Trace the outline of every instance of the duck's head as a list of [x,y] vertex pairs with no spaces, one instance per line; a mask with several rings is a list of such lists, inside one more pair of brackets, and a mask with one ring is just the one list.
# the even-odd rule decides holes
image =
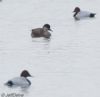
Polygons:
[[23,77],[32,77],[28,71],[27,70],[23,70],[20,76]]
[[43,28],[48,30],[52,31],[49,24],[44,24]]
[[75,7],[74,11],[72,11],[77,13],[80,12],[80,8],[79,7]]

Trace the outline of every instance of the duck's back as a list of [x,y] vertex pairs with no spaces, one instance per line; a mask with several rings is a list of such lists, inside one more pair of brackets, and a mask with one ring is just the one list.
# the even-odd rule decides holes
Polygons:
[[86,17],[89,17],[90,16],[90,12],[86,11],[80,11],[76,16],[78,19]]
[[27,87],[30,85],[30,82],[27,78],[23,77],[17,77],[15,78],[14,78],[8,81],[8,82],[11,81],[14,86]]
[[42,37],[43,35],[43,28],[35,28],[37,29],[32,29],[32,31],[31,36],[34,37]]

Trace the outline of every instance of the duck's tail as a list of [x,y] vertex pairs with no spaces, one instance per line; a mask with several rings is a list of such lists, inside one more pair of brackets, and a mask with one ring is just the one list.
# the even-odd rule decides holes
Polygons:
[[95,17],[96,13],[92,13],[91,12],[90,17]]
[[11,87],[13,86],[13,82],[12,81],[8,81],[8,82],[4,84],[10,87]]

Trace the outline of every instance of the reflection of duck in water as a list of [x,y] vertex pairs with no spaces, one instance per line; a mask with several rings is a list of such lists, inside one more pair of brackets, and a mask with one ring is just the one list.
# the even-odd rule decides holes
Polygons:
[[6,85],[10,87],[17,86],[24,88],[26,88],[30,86],[31,84],[30,80],[27,79],[27,77],[31,77],[31,76],[27,70],[23,70],[20,76],[21,77],[17,77],[10,80],[4,85]]
[[75,7],[74,11],[72,11],[76,13],[72,16],[77,20],[78,20],[85,17],[90,17],[91,18],[95,17],[96,14],[94,13],[89,12],[80,10],[80,8],[79,7]]
[[[32,29],[32,33],[31,34],[32,38],[37,37],[39,37],[50,38],[51,34],[52,33],[48,32],[53,30],[50,29],[50,25],[49,24],[45,24],[42,28],[38,28]],[[49,31],[48,31],[48,30],[49,30]]]

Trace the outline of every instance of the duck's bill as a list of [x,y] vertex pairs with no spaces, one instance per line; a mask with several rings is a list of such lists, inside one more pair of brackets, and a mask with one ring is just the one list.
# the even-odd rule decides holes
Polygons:
[[35,77],[31,75],[30,75],[30,77]]
[[53,30],[51,29],[48,30],[53,32]]

